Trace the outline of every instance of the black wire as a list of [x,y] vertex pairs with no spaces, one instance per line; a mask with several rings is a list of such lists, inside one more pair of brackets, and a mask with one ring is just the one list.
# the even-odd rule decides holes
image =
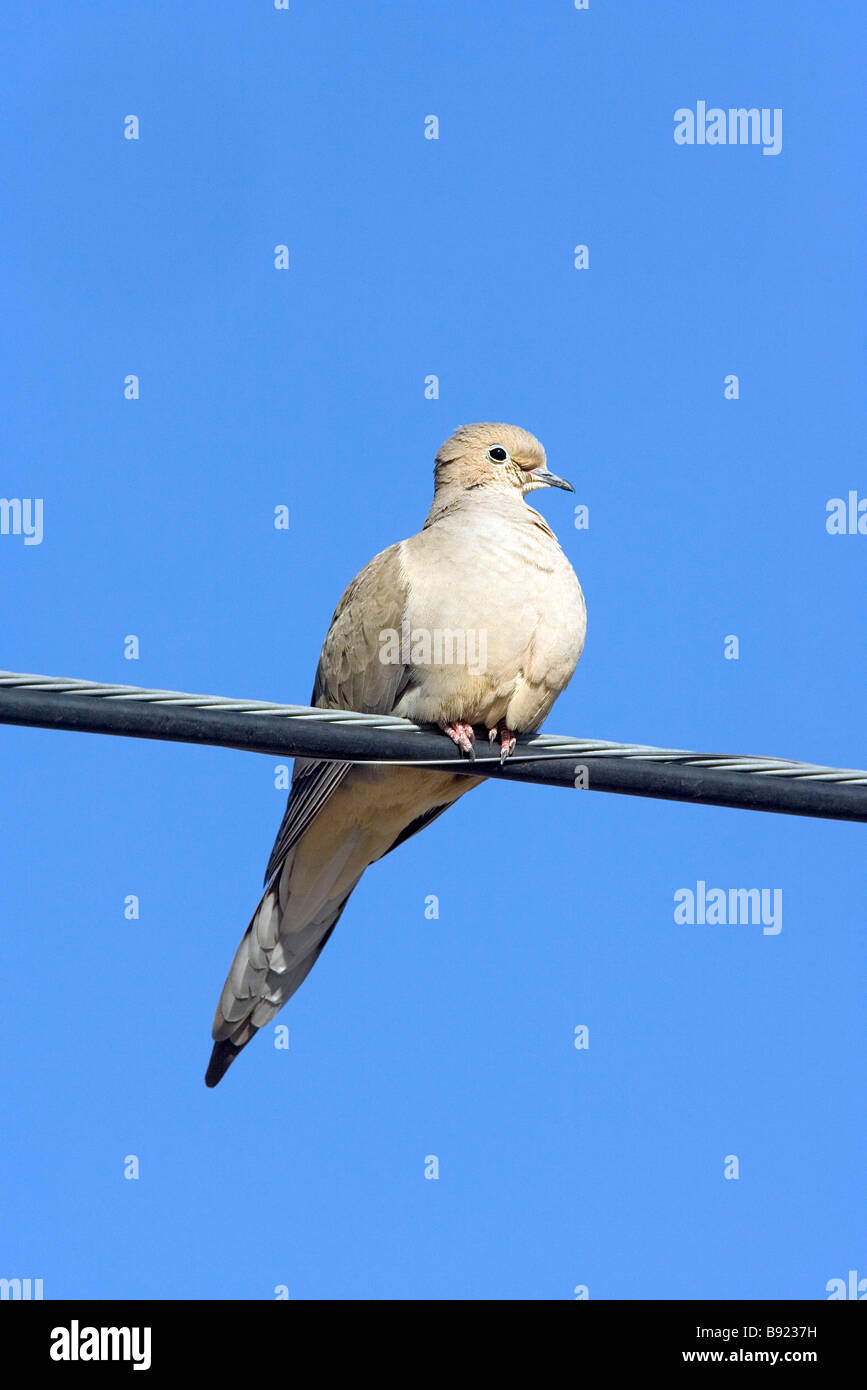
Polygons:
[[272,715],[243,714],[219,708],[196,708],[0,686],[0,723],[216,746],[283,757],[303,756],[338,761],[418,764],[420,760],[445,772],[574,788],[581,769],[586,769],[586,789],[752,810],[867,822],[867,786],[814,780],[779,774],[769,776],[594,753],[545,754],[500,763],[499,749],[480,734],[474,761],[467,760],[440,730],[418,731],[350,725]]

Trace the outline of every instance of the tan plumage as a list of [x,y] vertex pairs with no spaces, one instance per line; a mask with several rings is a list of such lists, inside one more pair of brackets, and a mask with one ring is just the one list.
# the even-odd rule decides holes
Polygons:
[[[579,582],[544,518],[523,502],[525,493],[544,486],[571,487],[547,471],[543,447],[532,435],[512,425],[487,423],[461,427],[436,455],[434,501],[422,532],[381,552],[352,581],[338,604],[320,655],[312,701],[317,706],[401,715],[421,723],[505,726],[507,733],[537,730],[573,673],[585,640],[586,612]],[[267,868],[265,893],[240,944],[222,992],[213,1025],[214,1047],[205,1082],[213,1087],[256,1030],[271,1020],[310,972],[364,869],[428,823],[483,779],[423,770],[361,766],[298,758],[285,815]],[[435,633],[466,633],[464,661],[435,660]],[[387,633],[405,636],[394,659],[383,660]],[[406,634],[434,634],[430,653],[410,641]]]

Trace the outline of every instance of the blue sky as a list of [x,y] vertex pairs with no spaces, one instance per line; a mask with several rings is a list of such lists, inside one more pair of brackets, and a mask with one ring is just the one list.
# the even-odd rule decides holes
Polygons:
[[[586,653],[546,727],[554,732],[864,767],[865,535],[828,535],[828,499],[867,494],[864,464],[863,19],[858,5],[607,3],[306,3],[49,3],[3,17],[2,497],[44,499],[42,544],[0,534],[2,665],[8,669],[306,703],[330,613],[347,582],[373,554],[423,524],[436,448],[461,422],[505,419],[534,431],[576,491],[540,501],[582,581],[590,613]],[[315,971],[278,1020],[291,1030],[288,1052],[262,1033],[213,1093],[203,1087],[213,1007],[255,901],[284,802],[271,757],[3,727],[0,970],[3,1021],[0,1276],[43,1278],[45,1297],[291,1298],[574,1298],[825,1298],[828,1280],[867,1270],[864,1218],[864,830],[852,825],[504,784],[481,788],[364,877]],[[674,111],[697,105],[782,109],[782,151],[675,144]],[[782,927],[676,925],[674,892],[698,884],[782,889]],[[574,529],[573,503],[589,506],[589,530]],[[276,505],[290,507],[289,531],[272,528]],[[140,919],[124,920],[126,895],[140,897]],[[127,634],[140,638],[139,660],[123,658]],[[139,116],[140,139],[123,138],[127,115]],[[127,375],[139,376],[140,399],[123,398]]]

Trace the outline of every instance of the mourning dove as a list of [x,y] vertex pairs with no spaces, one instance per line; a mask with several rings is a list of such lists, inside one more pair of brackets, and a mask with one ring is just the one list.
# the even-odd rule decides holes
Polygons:
[[[339,602],[321,652],[312,698],[314,706],[396,715],[442,727],[467,756],[472,756],[475,726],[485,726],[506,758],[514,748],[514,734],[536,731],[572,675],[585,642],[586,608],[578,579],[544,518],[522,500],[528,492],[545,487],[575,489],[547,469],[545,451],[535,436],[510,424],[463,425],[441,448],[436,458],[434,499],[422,531],[380,553],[354,578]],[[264,894],[239,945],[221,995],[212,1030],[215,1043],[205,1080],[213,1088],[259,1028],[271,1021],[312,969],[365,869],[428,824],[483,779],[464,774],[298,758],[286,810],[266,871]]]

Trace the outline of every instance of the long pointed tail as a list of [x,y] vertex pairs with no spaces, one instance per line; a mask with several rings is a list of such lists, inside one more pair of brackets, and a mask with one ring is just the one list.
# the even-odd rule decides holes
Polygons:
[[215,1042],[204,1080],[209,1089],[216,1086],[232,1063],[261,1027],[273,1018],[304,981],[324,948],[348,900],[349,892],[339,902],[326,902],[315,917],[300,930],[280,932],[282,913],[279,900],[278,887],[275,883],[264,895],[240,943],[225,983],[215,1015],[212,1032]]

